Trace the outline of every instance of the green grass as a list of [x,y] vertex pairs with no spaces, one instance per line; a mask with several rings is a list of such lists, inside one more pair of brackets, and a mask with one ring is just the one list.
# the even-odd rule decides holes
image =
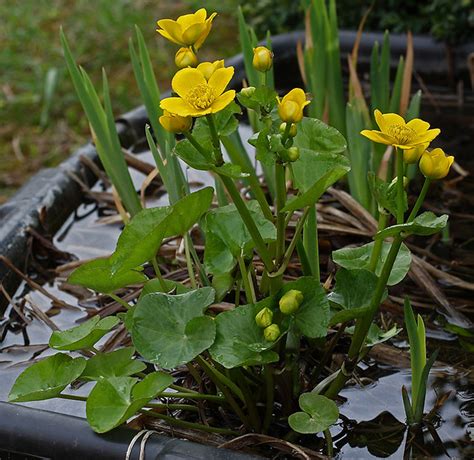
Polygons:
[[[4,201],[34,173],[44,166],[53,166],[65,158],[89,137],[88,126],[66,70],[59,39],[59,27],[63,26],[73,52],[80,64],[86,68],[98,88],[101,83],[101,70],[103,66],[108,74],[114,112],[118,115],[141,103],[128,52],[128,39],[132,35],[134,24],[138,25],[144,34],[161,88],[168,89],[170,78],[175,70],[174,61],[175,46],[167,42],[155,32],[157,19],[176,16],[190,11],[189,3],[170,0],[53,0],[23,0],[19,2],[0,2],[0,15],[2,22],[0,29],[0,121],[0,203]],[[230,56],[238,52],[236,23],[225,14],[220,14],[216,19],[210,36],[200,54],[200,60],[210,60]]]

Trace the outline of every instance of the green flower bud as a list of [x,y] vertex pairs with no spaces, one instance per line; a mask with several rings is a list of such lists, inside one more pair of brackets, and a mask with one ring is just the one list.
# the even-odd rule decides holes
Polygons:
[[276,324],[272,324],[270,325],[264,329],[264,337],[266,341],[273,342],[277,340],[280,335],[280,330],[278,325]]
[[279,302],[279,306],[280,310],[283,314],[288,315],[292,314],[297,311],[302,302],[304,298],[302,292],[298,290],[290,290],[282,296]]
[[273,55],[272,51],[267,48],[263,46],[259,46],[253,49],[254,54],[252,64],[253,62],[253,67],[257,70],[261,72],[265,72],[269,70],[272,66],[273,62]]
[[256,88],[252,86],[244,88],[239,92],[244,96],[247,97],[252,97],[255,92]]
[[300,156],[299,148],[294,146],[288,149],[288,158],[290,162],[293,162],[298,160]]
[[265,307],[263,309],[259,311],[255,317],[255,320],[258,326],[262,328],[266,328],[272,324],[273,314],[273,313],[269,308]]
[[[289,132],[289,137],[295,137],[297,133],[297,127],[295,123],[292,123]],[[279,129],[281,134],[285,134],[284,133],[286,130],[287,123],[286,122],[282,122],[284,123],[281,123]]]

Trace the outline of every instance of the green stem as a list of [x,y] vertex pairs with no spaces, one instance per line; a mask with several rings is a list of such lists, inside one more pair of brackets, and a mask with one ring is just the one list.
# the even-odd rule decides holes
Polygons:
[[224,175],[220,175],[221,178],[248,230],[252,238],[267,271],[271,271],[273,267],[273,263],[270,254],[264,241],[260,234],[260,233],[247,206],[243,200],[232,179]]
[[286,234],[285,221],[285,215],[282,211],[285,205],[286,197],[286,188],[285,167],[281,162],[276,162],[275,167],[276,198],[276,222],[277,234],[276,251],[275,256],[277,267],[277,269],[285,250],[285,238]]
[[314,205],[309,207],[308,219],[307,220],[303,230],[303,246],[308,257],[308,260],[314,277],[318,280],[320,280],[320,273],[319,252],[318,239],[317,216],[316,205]]
[[274,399],[274,383],[272,367],[269,365],[265,365],[264,368],[265,381],[266,395],[265,416],[262,430],[264,434],[268,432],[271,422],[273,413]]
[[173,417],[158,413],[153,411],[141,410],[140,412],[146,415],[166,421],[168,424],[189,429],[194,429],[200,431],[230,435],[236,436],[236,435],[240,434],[232,430],[204,425],[202,424],[184,421]]
[[333,450],[333,443],[331,434],[328,428],[323,432],[324,435],[327,447],[327,455],[329,458],[333,458],[334,453]]
[[131,308],[131,306],[125,301],[118,296],[112,293],[107,294],[114,300],[126,308],[127,310]]
[[202,146],[201,146],[190,132],[184,132],[183,134],[187,139],[194,147],[197,151],[198,151],[206,158],[208,158],[208,152],[205,151]]
[[191,286],[195,290],[197,286],[196,284],[195,275],[192,263],[190,251],[189,246],[189,242],[190,238],[188,233],[187,232],[184,236],[184,242],[185,254],[187,266],[188,273],[190,278]]
[[165,280],[162,276],[156,257],[153,257],[151,261],[154,268],[155,274],[156,276],[159,281],[161,287],[165,293],[169,291],[168,290]]
[[174,384],[171,384],[170,387],[171,388],[181,392],[184,392],[198,394],[199,392],[182,386]]
[[[377,267],[381,252],[383,244],[383,240],[384,239],[380,238],[375,241],[370,260],[369,266],[369,270],[375,273]],[[378,227],[377,232],[379,232],[385,228],[387,221],[388,216],[384,210],[380,210],[379,214]]]
[[403,224],[404,220],[403,198],[404,190],[404,172],[403,151],[397,148],[396,148],[397,182],[397,224]]
[[430,186],[431,182],[431,180],[427,178],[426,177],[421,191],[409,216],[407,220],[407,223],[411,222],[416,218],[417,214],[423,203]]
[[245,262],[242,256],[238,257],[238,262],[241,273],[242,279],[243,284],[246,295],[246,299],[248,304],[252,303],[256,303],[256,298],[254,289],[253,284],[249,278],[249,274],[245,265]]
[[287,146],[285,145],[289,137],[290,132],[292,124],[293,123],[287,122],[286,125],[285,130],[282,136],[281,142],[284,147]]
[[200,279],[202,284],[205,286],[209,286],[211,285],[205,271],[203,266],[202,265],[191,238],[190,239],[189,244],[189,248],[195,264],[198,270]]
[[214,153],[216,164],[217,166],[221,166],[224,162],[221,150],[219,137],[213,116],[212,114],[206,115],[206,116],[211,134],[212,141],[214,149]]
[[163,403],[162,403],[149,403],[145,406],[156,409],[187,410],[195,412],[199,411],[197,407],[192,405],[186,404]]
[[87,401],[87,397],[81,396],[72,395],[66,394],[59,394],[57,397],[64,399],[78,401]]

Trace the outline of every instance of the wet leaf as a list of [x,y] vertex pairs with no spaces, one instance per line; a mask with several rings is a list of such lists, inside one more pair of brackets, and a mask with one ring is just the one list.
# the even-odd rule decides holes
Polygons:
[[103,258],[93,260],[82,265],[72,272],[68,279],[68,283],[83,286],[102,293],[111,293],[123,287],[135,284],[139,284],[144,282],[148,279],[144,274],[137,270],[125,270],[118,273],[112,272],[111,258]]
[[10,392],[8,399],[11,402],[21,402],[43,400],[53,398],[60,394],[66,387],[80,376],[86,365],[86,360],[81,357],[74,359],[65,354],[59,353],[42,360],[30,366],[21,373],[16,380]]
[[297,412],[289,416],[288,421],[291,428],[295,431],[304,434],[314,434],[324,431],[336,422],[339,416],[339,411],[335,402],[322,395],[311,393],[302,393],[299,398],[299,405],[303,412]]
[[98,316],[95,316],[87,321],[79,325],[64,331],[54,331],[51,336],[49,342],[49,346],[58,350],[66,350],[70,351],[90,348],[107,333],[119,323],[119,319],[115,316],[109,316],[102,319]]
[[111,377],[107,379],[100,380],[95,386],[88,397],[86,405],[86,410],[87,420],[95,432],[102,433],[109,431],[124,422],[138,411],[159,393],[163,391],[172,383],[173,379],[170,375],[159,372],[155,372],[146,376],[142,381],[138,382],[138,379],[130,377]]
[[134,345],[139,353],[147,360],[168,369],[187,363],[212,345],[214,341],[216,328],[214,319],[204,314],[205,310],[213,303],[215,294],[214,289],[206,287],[178,295],[169,295],[162,293],[151,293],[141,298],[134,309],[132,318],[127,320],[127,326],[130,330]]
[[413,234],[418,235],[426,236],[434,234],[440,231],[446,226],[449,216],[445,214],[439,217],[431,212],[424,212],[412,221],[414,222],[390,226],[375,235],[375,239],[384,239],[391,236],[395,236],[402,232],[407,235]]
[[[354,248],[343,248],[333,252],[332,255],[333,261],[340,266],[348,270],[355,269],[368,269],[370,265],[370,259],[375,242],[372,242],[362,246]],[[405,244],[402,243],[387,283],[390,286],[397,284],[404,279],[410,268],[411,262],[411,253]],[[379,277],[392,244],[388,242],[383,242],[382,249],[376,269],[375,274]]]
[[81,376],[81,379],[88,380],[99,380],[103,378],[130,376],[142,371],[147,367],[144,363],[138,360],[132,359],[135,351],[133,347],[127,347],[108,353],[101,353],[97,354],[88,360],[85,368]]

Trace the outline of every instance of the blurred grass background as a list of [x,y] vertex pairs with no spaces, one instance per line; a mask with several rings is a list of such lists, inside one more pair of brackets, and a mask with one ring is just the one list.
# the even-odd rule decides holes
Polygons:
[[[191,10],[190,2],[167,0],[0,0],[0,150],[0,203],[5,201],[31,175],[43,167],[56,165],[89,138],[88,127],[65,67],[59,39],[59,27],[63,26],[76,59],[84,66],[96,84],[100,84],[102,66],[107,70],[114,109],[117,115],[141,104],[128,53],[128,41],[135,23],[140,27],[146,39],[160,86],[163,90],[167,89],[173,72],[175,47],[155,32],[157,18],[174,18]],[[236,21],[224,9],[215,20],[212,32],[200,54],[201,61],[233,56],[238,50]]]

